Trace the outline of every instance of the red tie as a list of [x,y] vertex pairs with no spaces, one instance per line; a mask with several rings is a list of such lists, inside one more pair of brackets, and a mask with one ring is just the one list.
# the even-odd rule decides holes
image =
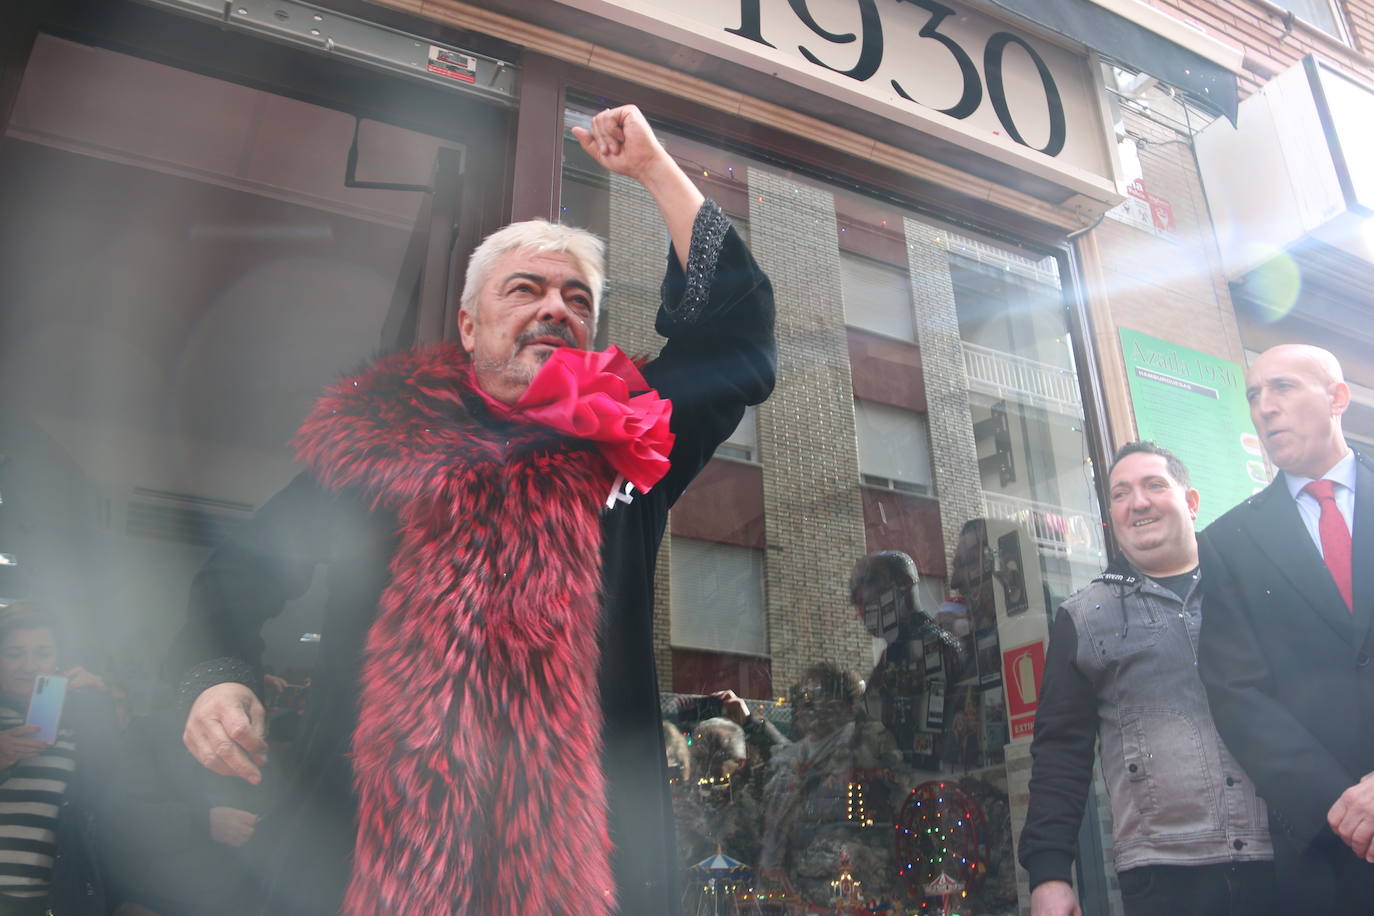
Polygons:
[[1309,482],[1302,490],[1317,499],[1320,507],[1319,532],[1324,560],[1349,610],[1353,613],[1352,558],[1351,534],[1335,501],[1333,493],[1335,484],[1332,480],[1322,479]]

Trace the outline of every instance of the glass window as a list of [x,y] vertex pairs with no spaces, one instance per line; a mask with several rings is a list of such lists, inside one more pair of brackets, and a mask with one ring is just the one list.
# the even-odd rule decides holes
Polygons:
[[672,641],[678,647],[736,654],[763,655],[768,651],[763,606],[763,552],[748,548],[678,537],[671,541]]
[[[730,773],[700,751],[715,739],[699,729],[712,704],[664,704],[699,777],[675,786],[687,914],[708,911],[707,880],[690,866],[717,851],[742,861],[760,880],[735,901],[743,913],[771,908],[860,910],[860,897],[890,901],[892,913],[925,910],[938,865],[957,873],[971,913],[1011,916],[1029,900],[1012,858],[1012,828],[1024,805],[1036,681],[1016,659],[1044,643],[1054,605],[1101,570],[1104,549],[1058,260],[1048,252],[932,218],[928,212],[789,168],[782,154],[765,156],[665,129],[663,143],[702,190],[722,206],[773,282],[779,307],[780,377],[773,397],[743,415],[712,461],[672,509],[654,596],[653,649],[664,693],[738,692],[777,729]],[[190,582],[217,541],[243,523],[300,470],[287,443],[325,385],[379,350],[445,335],[437,323],[422,327],[422,297],[439,289],[440,310],[454,306],[449,264],[509,200],[478,165],[505,162],[508,117],[458,93],[406,82],[404,114],[345,79],[318,92],[331,60],[287,89],[256,70],[236,81],[206,60],[203,73],[168,65],[154,47],[114,51],[44,34],[33,47],[0,148],[0,498],[0,601],[35,596],[65,608],[137,712],[149,710],[158,665],[185,617]],[[650,355],[662,347],[653,322],[668,235],[651,197],[636,182],[606,174],[565,136],[560,218],[607,239],[610,280],[599,342]],[[264,629],[267,664],[294,685],[312,678],[322,634],[326,582],[324,576]],[[980,823],[978,835],[935,823],[940,811]],[[585,125],[591,108],[574,101],[565,121]]]
[[[718,850],[770,875],[755,890],[792,907],[826,908],[848,880],[903,912],[939,902],[921,895],[941,857],[925,838],[894,847],[892,835],[934,837],[965,851],[969,912],[1009,916],[1028,904],[1029,892],[1012,859],[1012,825],[1023,816],[1036,685],[1031,660],[1004,671],[1004,662],[1043,647],[1056,604],[1101,571],[1106,559],[1058,261],[1044,252],[939,223],[890,201],[822,182],[673,131],[659,130],[659,137],[707,195],[747,221],[750,248],[773,282],[779,305],[780,372],[776,392],[756,410],[757,439],[768,447],[767,463],[713,462],[673,509],[670,576],[657,607],[661,688],[699,694],[726,687],[741,692],[792,742],[805,738],[810,752],[753,749],[741,783],[712,772],[674,788],[688,914],[712,902],[700,873],[687,868]],[[577,206],[589,225],[608,226],[614,285],[609,340],[637,353],[661,347],[648,322],[662,259],[637,253],[658,222],[650,200],[629,183],[588,174],[585,162],[570,161],[564,175],[565,193],[594,195]],[[942,829],[927,833],[935,799],[954,799],[987,820],[986,847]],[[890,584],[904,579],[874,553],[905,554],[921,577],[915,588]],[[695,712],[672,720],[687,740],[703,738]],[[802,754],[825,778],[804,781],[792,769]],[[905,622],[883,637],[883,609]],[[935,623],[948,643],[912,624],[920,618]],[[718,454],[731,455],[743,444],[738,431]],[[922,866],[899,872],[897,851]],[[686,700],[667,709],[700,710]]]
[[569,110],[566,120],[563,147],[563,178],[561,187],[560,222],[587,228],[603,238],[609,237],[609,178],[582,149],[578,141],[572,136],[570,128],[574,126],[590,128],[591,114]]
[[908,341],[915,341],[914,318],[908,278],[904,270],[846,251],[840,251],[841,284],[846,321],[849,325]]
[[933,490],[929,443],[929,433],[922,415],[881,404],[856,400],[855,405],[859,466],[864,484],[926,494]]
[[1313,26],[1342,41],[1346,40],[1344,25],[1339,11],[1333,0],[1279,0],[1278,5],[1291,11],[1296,17]]
[[718,456],[733,458],[742,461],[757,462],[759,458],[757,438],[757,409],[751,406],[746,408],[744,415],[735,430],[716,452]]
[[1348,442],[1366,454],[1374,453],[1374,388],[1352,381],[1347,376],[1347,384],[1350,388],[1351,398],[1349,406],[1342,416],[1342,430]]

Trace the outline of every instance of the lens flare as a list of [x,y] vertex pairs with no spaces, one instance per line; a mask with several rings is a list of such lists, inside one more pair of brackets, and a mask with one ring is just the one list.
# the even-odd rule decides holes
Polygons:
[[1279,249],[1268,249],[1263,256],[1252,259],[1259,265],[1250,271],[1241,283],[1244,298],[1255,306],[1258,317],[1268,323],[1277,322],[1289,314],[1298,302],[1302,287],[1301,269],[1291,255]]

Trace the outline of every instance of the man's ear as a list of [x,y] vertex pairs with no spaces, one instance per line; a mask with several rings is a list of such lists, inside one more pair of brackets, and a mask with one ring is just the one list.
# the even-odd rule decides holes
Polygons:
[[1339,416],[1346,412],[1351,402],[1351,397],[1349,385],[1343,381],[1332,383],[1328,390],[1332,400],[1332,416]]
[[1185,500],[1187,505],[1191,512],[1192,517],[1196,519],[1200,503],[1200,492],[1196,489],[1190,488],[1186,491]]
[[460,308],[458,315],[458,325],[461,343],[464,349],[470,354],[475,350],[475,320],[466,308]]

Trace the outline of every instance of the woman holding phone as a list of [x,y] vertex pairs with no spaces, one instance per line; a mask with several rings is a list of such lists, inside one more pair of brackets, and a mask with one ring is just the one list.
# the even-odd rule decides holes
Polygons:
[[32,604],[16,604],[0,610],[0,916],[28,916],[51,912],[56,916],[104,912],[105,901],[94,860],[90,834],[96,787],[112,751],[117,722],[112,702],[102,680],[79,667],[62,670],[59,664],[59,629],[54,619]]

